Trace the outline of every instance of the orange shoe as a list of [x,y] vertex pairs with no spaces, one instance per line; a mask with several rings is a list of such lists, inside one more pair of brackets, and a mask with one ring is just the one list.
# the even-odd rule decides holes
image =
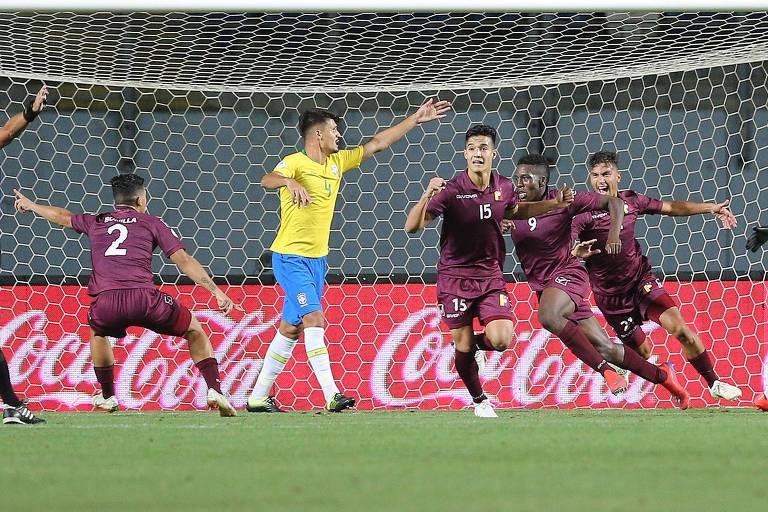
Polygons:
[[678,405],[681,410],[685,410],[689,408],[689,394],[681,384],[677,378],[675,368],[669,363],[666,362],[658,365],[667,372],[667,378],[661,385],[669,391],[675,398],[678,403]]
[[768,399],[765,394],[761,393],[756,397],[754,401],[754,405],[758,408],[763,411],[768,412]]
[[604,378],[609,389],[614,396],[616,396],[626,391],[627,387],[627,382],[625,378],[620,375],[615,371],[611,369],[607,369],[603,374]]

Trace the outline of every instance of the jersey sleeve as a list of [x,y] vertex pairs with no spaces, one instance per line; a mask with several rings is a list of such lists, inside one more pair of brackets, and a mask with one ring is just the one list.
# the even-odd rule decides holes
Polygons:
[[272,172],[280,175],[286,178],[293,179],[296,177],[296,170],[295,166],[290,164],[287,159],[283,159],[276,165]]
[[429,201],[427,206],[426,213],[434,219],[438,218],[439,216],[443,214],[447,207],[451,196],[448,185],[443,190],[434,195]]
[[600,205],[602,201],[602,195],[595,192],[578,191],[574,193],[574,200],[569,209],[572,215],[576,215],[582,213],[600,209]]
[[515,207],[519,202],[519,196],[517,190],[514,186],[510,184],[507,195],[507,201],[505,209],[511,209]]
[[364,154],[364,150],[363,146],[357,146],[356,148],[349,150],[343,150],[336,153],[339,160],[339,167],[342,174],[348,171],[356,168],[361,165]]
[[589,218],[589,214],[584,213],[574,216],[571,225],[571,241],[581,240],[581,233],[586,227]]
[[636,204],[638,209],[638,213],[647,214],[659,214],[663,207],[663,201],[659,199],[647,196],[640,194],[637,195]]
[[185,249],[185,247],[174,230],[173,230],[158,217],[154,222],[154,230],[155,242],[161,249],[168,259],[177,251]]
[[79,233],[88,234],[97,220],[97,216],[89,214],[74,214],[71,218],[71,223],[74,230]]

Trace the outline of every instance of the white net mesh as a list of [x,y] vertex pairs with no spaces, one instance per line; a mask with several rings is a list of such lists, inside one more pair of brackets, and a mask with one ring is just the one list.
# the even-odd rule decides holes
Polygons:
[[[340,387],[359,398],[361,407],[459,407],[469,398],[453,370],[449,333],[438,323],[433,284],[439,231],[431,227],[418,239],[402,232],[405,213],[434,173],[447,178],[463,166],[463,132],[479,121],[499,127],[500,173],[511,175],[514,160],[527,150],[541,152],[558,163],[554,180],[586,189],[586,158],[599,149],[619,150],[626,188],[665,199],[730,200],[740,224],[735,232],[720,231],[712,217],[647,218],[637,233],[669,291],[681,302],[683,314],[712,351],[721,377],[744,387],[746,400],[763,387],[765,269],[761,255],[745,254],[745,228],[762,219],[768,184],[760,169],[766,166],[768,14],[515,14],[289,15],[199,14],[0,15],[11,41],[0,51],[0,102],[9,118],[44,79],[52,89],[51,105],[21,137],[3,150],[0,339],[19,393],[54,409],[84,406],[96,383],[88,361],[85,283],[90,265],[85,238],[49,226],[45,220],[13,214],[11,191],[17,187],[44,201],[76,211],[97,212],[112,204],[107,180],[118,172],[136,172],[149,179],[150,210],[178,230],[191,252],[242,300],[249,314],[233,322],[211,312],[207,293],[184,284],[174,266],[156,257],[155,269],[172,292],[206,321],[225,376],[225,388],[241,406],[258,373],[281,308],[280,290],[274,286],[267,251],[279,223],[277,195],[263,192],[257,180],[287,154],[301,149],[295,127],[300,111],[314,106],[341,113],[345,145],[355,145],[410,113],[430,95],[452,101],[454,111],[445,122],[424,126],[345,177],[331,232],[327,302],[329,351]],[[493,355],[482,373],[486,390],[506,406],[671,405],[637,381],[623,400],[607,399],[607,391],[537,324],[534,299],[524,282],[511,282],[518,342],[506,353]],[[201,382],[178,341],[135,330],[116,344],[119,399],[129,408],[202,407]],[[300,347],[275,386],[278,400],[291,409],[315,408],[324,401]],[[676,361],[697,405],[712,403],[701,379],[684,360],[678,344],[658,328],[653,331],[656,358]],[[505,267],[511,281],[523,280],[512,252]]]

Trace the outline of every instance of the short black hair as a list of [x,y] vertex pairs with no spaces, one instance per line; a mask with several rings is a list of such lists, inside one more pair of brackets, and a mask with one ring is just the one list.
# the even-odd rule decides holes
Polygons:
[[134,205],[137,199],[144,188],[144,180],[140,175],[129,173],[114,176],[110,181],[114,198],[115,204]]
[[618,157],[616,152],[604,151],[598,151],[590,156],[587,163],[588,167],[590,170],[597,166],[601,164],[614,164],[618,169]]
[[298,125],[298,129],[302,138],[304,138],[310,129],[319,124],[323,124],[330,119],[334,121],[338,124],[340,121],[340,117],[330,111],[318,109],[306,110],[301,114]]
[[471,137],[476,136],[487,136],[492,140],[494,147],[496,147],[498,135],[496,129],[489,125],[483,124],[473,126],[466,132],[465,137],[465,144]]
[[524,156],[517,160],[517,165],[528,165],[538,167],[542,167],[545,169],[547,178],[548,185],[550,181],[550,163],[547,158],[540,154],[531,153]]

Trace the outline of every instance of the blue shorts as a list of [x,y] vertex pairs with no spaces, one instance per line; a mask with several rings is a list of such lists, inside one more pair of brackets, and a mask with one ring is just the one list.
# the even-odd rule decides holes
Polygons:
[[308,314],[322,309],[321,302],[327,268],[327,257],[311,258],[295,255],[289,255],[273,252],[272,257],[272,268],[277,282],[283,289],[285,293],[282,315],[282,320],[292,325],[299,325],[302,321],[302,317]]

